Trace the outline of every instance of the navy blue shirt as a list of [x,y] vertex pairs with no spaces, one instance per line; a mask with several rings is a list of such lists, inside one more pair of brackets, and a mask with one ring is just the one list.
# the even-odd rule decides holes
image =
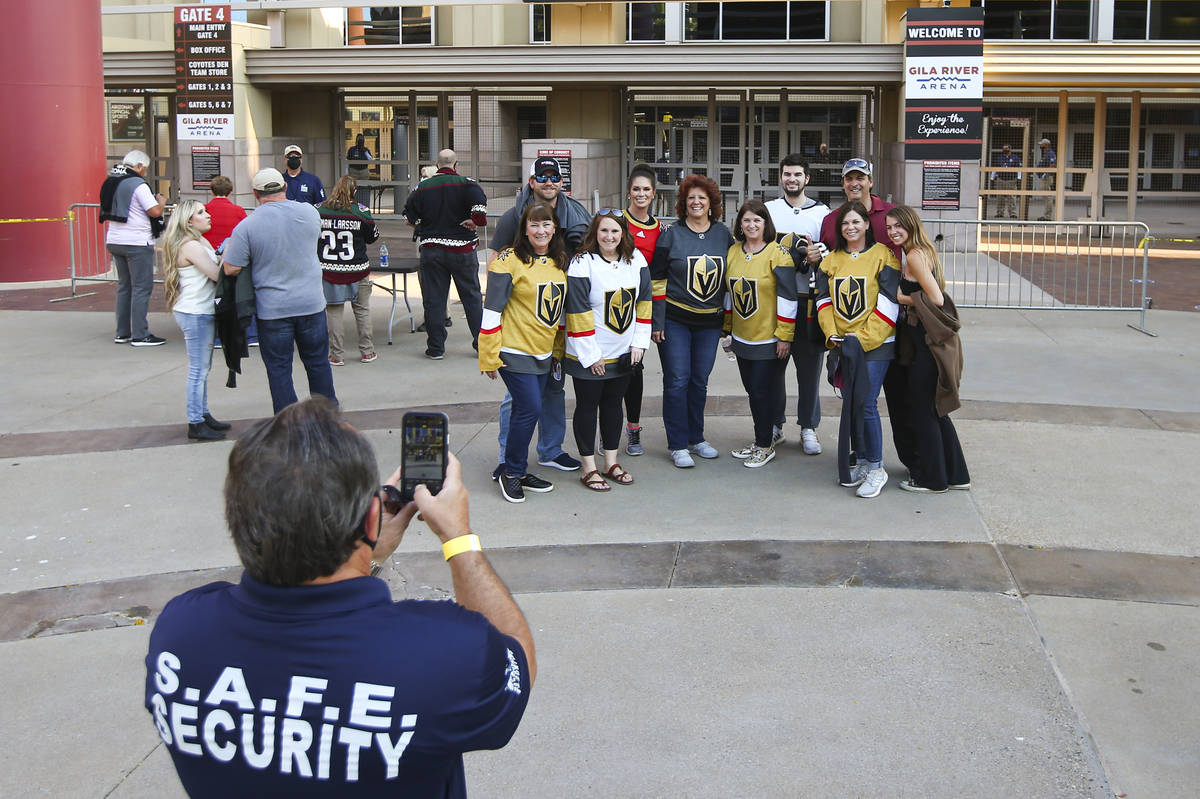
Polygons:
[[183,786],[191,796],[466,797],[462,752],[503,747],[514,733],[527,703],[530,689],[527,659],[519,642],[495,629],[483,616],[450,601],[392,601],[386,582],[364,577],[318,586],[272,587],[244,575],[239,585],[218,581],[180,595],[167,604],[151,632],[144,701],[172,757]]
[[311,173],[302,170],[295,176],[290,175],[287,171],[282,172],[286,185],[286,193],[287,199],[317,205],[324,201],[326,196],[321,180]]

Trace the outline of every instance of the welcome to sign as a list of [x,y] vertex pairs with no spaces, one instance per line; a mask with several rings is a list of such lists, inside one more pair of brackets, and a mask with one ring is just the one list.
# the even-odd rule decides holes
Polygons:
[[983,52],[983,8],[912,8],[907,11],[905,62],[905,156],[907,160],[938,158],[979,159],[982,140]]

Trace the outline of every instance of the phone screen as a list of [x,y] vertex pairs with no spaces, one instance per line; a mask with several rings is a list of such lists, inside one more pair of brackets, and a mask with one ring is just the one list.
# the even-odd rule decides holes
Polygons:
[[402,469],[401,493],[405,502],[412,500],[416,485],[425,485],[431,493],[436,494],[441,488],[444,480],[447,460],[446,455],[448,444],[448,419],[444,413],[422,412],[409,412],[403,416]]

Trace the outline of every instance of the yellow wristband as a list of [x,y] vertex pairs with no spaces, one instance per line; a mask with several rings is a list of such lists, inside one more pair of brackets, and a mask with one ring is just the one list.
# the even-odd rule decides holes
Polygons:
[[442,546],[443,554],[446,561],[448,561],[455,556],[465,552],[478,551],[482,551],[480,540],[478,536],[474,534],[466,534],[446,541]]

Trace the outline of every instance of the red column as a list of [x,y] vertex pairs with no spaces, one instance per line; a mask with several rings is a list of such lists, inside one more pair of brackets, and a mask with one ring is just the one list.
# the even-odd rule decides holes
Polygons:
[[[0,102],[6,118],[0,125],[0,152],[5,154],[5,188],[0,193],[0,219],[66,216],[69,205],[76,202],[97,202],[100,185],[105,175],[105,121],[100,0],[74,0],[68,5],[49,4],[41,0],[5,0],[0,15]],[[41,222],[37,223],[0,224],[0,282],[22,282],[66,278],[69,274],[69,243],[65,222]]]

